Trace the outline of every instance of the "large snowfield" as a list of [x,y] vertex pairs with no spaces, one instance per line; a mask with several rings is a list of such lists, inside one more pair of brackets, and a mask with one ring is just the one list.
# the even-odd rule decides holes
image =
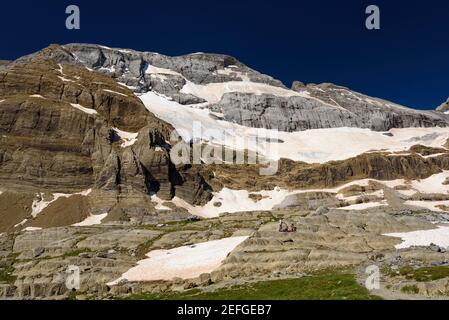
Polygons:
[[[151,91],[139,96],[146,108],[158,117],[174,126],[174,127],[186,142],[194,138],[218,145],[223,145],[231,149],[240,150],[246,148],[251,151],[255,151],[269,159],[277,160],[283,158],[310,163],[323,163],[334,160],[344,160],[366,152],[377,150],[388,152],[402,152],[408,150],[411,146],[419,144],[431,147],[442,147],[449,137],[449,129],[436,127],[430,128],[410,128],[390,129],[388,133],[373,131],[366,129],[342,127],[343,128],[317,129],[295,132],[284,132],[259,128],[252,128],[229,122],[212,117],[209,109],[202,107],[181,105]],[[254,143],[254,136],[263,138],[270,138],[272,142]],[[239,139],[243,139],[246,144],[242,145]],[[193,130],[199,126],[202,130]]]
[[233,237],[216,240],[179,247],[167,250],[155,250],[148,253],[147,258],[138,262],[138,265],[125,272],[120,278],[107,285],[113,285],[118,283],[123,280],[132,281],[171,280],[176,277],[184,279],[188,279],[197,277],[203,273],[209,273],[218,268],[229,253],[233,250],[241,243],[249,237],[243,236],[241,237]]

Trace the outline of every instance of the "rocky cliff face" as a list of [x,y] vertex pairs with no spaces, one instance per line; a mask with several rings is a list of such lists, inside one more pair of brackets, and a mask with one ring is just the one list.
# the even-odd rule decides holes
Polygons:
[[224,94],[220,102],[212,107],[214,111],[223,113],[225,120],[252,127],[274,129],[290,132],[312,129],[344,127],[351,127],[366,128],[376,131],[387,131],[392,128],[419,127],[447,126],[449,122],[448,117],[431,111],[420,111],[407,108],[385,101],[368,97],[354,92],[348,89],[329,84],[302,86],[296,83],[292,88],[301,95],[288,97],[281,97],[265,94],[259,95],[237,92]]
[[274,176],[259,176],[259,166],[216,165],[209,168],[216,173],[208,183],[218,189],[222,186],[226,186],[232,189],[242,189],[255,191],[262,190],[272,190],[277,187],[294,190],[303,189],[332,188],[354,180],[365,179],[392,180],[399,179],[414,180],[426,178],[443,170],[449,170],[449,154],[446,149],[431,150],[430,157],[426,158],[425,151],[429,149],[422,146],[415,146],[406,154],[388,154],[381,152],[366,153],[352,158],[340,161],[333,161],[323,164],[309,164],[283,159],[279,160],[279,172]]
[[[184,104],[191,104],[205,102],[201,98],[179,92],[188,80],[196,84],[221,83],[232,81],[242,81],[241,77],[236,73],[217,73],[217,71],[232,66],[248,75],[251,81],[283,87],[281,82],[249,68],[234,58],[226,55],[197,53],[178,57],[171,57],[155,53],[138,51],[126,49],[114,49],[102,46],[85,44],[69,44],[47,53],[44,53],[46,57],[58,62],[73,64],[94,70],[109,75],[118,82],[127,86],[136,93],[141,93],[153,90]],[[19,61],[26,61],[43,52],[39,52],[19,59]],[[162,77],[155,76],[156,72],[152,72],[152,68],[163,73]]]
[[[208,187],[197,175],[188,173],[188,167],[181,172],[170,162],[169,147],[170,133],[174,130],[170,125],[156,118],[129,89],[116,83],[111,77],[73,64],[65,64],[51,58],[60,54],[69,54],[62,47],[52,46],[34,55],[10,64],[0,75],[0,184],[3,190],[26,192],[32,196],[24,205],[30,209],[34,194],[63,192],[69,194],[91,189],[97,193],[90,203],[91,210],[112,210],[123,197],[136,197],[140,200],[132,206],[143,212],[151,212],[152,207],[146,199],[153,193],[164,199],[170,199],[176,195],[176,188],[190,203],[201,203],[208,200]],[[10,227],[21,221],[19,216],[11,220]],[[125,137],[130,134],[137,137],[135,141]]]
[[0,60],[0,71],[1,71],[7,68],[7,67],[11,62],[12,61],[4,60]]

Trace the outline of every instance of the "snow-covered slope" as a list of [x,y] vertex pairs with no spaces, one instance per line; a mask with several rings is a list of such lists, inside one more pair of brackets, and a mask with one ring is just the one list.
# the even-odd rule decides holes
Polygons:
[[[369,151],[378,150],[393,152],[403,151],[417,144],[435,147],[441,147],[449,137],[449,130],[445,128],[406,128],[390,129],[388,133],[356,128],[340,128],[318,129],[294,132],[280,132],[276,130],[270,130],[259,128],[252,128],[222,120],[216,117],[215,113],[206,108],[182,105],[165,97],[151,91],[139,96],[147,109],[163,120],[173,125],[187,142],[194,138],[235,149],[242,149],[242,145],[250,150],[259,152],[268,158],[275,159],[284,158],[311,163],[323,163],[333,160],[343,160]],[[259,144],[253,143],[256,136],[260,138]],[[239,144],[243,140],[246,144]]]

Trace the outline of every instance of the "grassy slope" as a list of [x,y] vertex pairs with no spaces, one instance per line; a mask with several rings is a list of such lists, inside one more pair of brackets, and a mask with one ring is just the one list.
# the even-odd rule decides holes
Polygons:
[[449,267],[447,266],[424,267],[418,268],[414,268],[410,266],[406,266],[408,267],[403,267],[397,271],[391,270],[391,268],[386,268],[383,270],[384,274],[391,277],[402,276],[409,280],[414,280],[420,282],[425,282],[437,280],[449,277]]
[[353,275],[341,273],[320,273],[311,276],[293,279],[264,281],[230,288],[214,292],[202,292],[197,289],[180,293],[162,294],[158,295],[152,294],[132,295],[126,299],[146,299],[150,300],[154,299],[187,300],[371,300],[380,298],[369,294],[368,290],[358,284]]

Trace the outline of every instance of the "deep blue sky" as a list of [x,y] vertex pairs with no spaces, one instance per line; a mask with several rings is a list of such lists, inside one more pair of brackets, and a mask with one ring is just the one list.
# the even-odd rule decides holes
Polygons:
[[[296,79],[307,83],[333,82],[370,95],[384,98],[416,108],[434,108],[449,97],[449,5],[446,0],[357,0],[306,0],[247,1],[223,0],[196,1],[152,0],[102,1],[98,0],[1,1],[0,9],[0,59],[12,59],[38,50],[52,43],[86,42],[133,49],[158,52],[169,55],[179,55],[198,51],[231,54],[251,67],[281,80],[288,86]],[[65,28],[65,7],[70,4],[78,4],[81,11],[81,31],[70,31]],[[365,7],[370,4],[379,5],[381,12],[381,31],[368,31],[365,27]]]

